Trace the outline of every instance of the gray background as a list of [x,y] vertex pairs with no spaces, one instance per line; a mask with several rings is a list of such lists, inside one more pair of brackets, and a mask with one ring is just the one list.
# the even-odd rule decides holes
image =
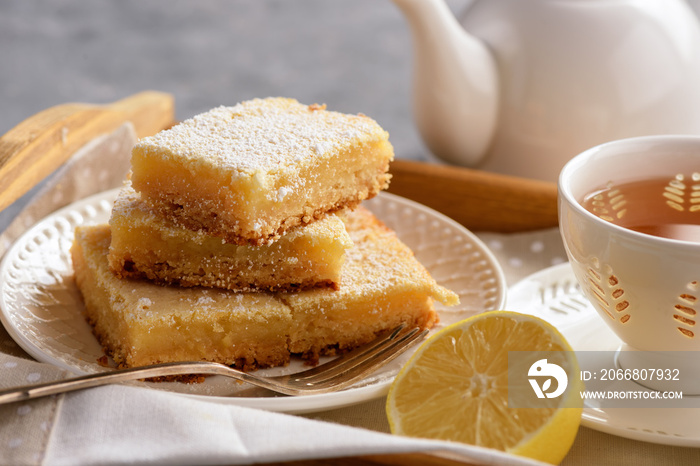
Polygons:
[[[254,97],[279,96],[294,97],[304,103],[326,103],[330,109],[370,115],[389,131],[398,157],[435,161],[420,140],[411,115],[411,39],[405,20],[391,0],[83,0],[0,0],[0,135],[41,109],[67,102],[106,103],[149,88],[174,94],[178,119],[184,119],[219,105],[230,105]],[[459,13],[470,0],[452,0],[448,4]]]
[[[419,137],[411,113],[412,42],[406,23],[392,0],[0,0],[0,135],[41,109],[67,102],[107,103],[148,88],[174,94],[178,119],[184,119],[219,105],[229,105],[254,97],[277,96],[294,97],[304,103],[326,103],[333,110],[370,115],[389,131],[398,157],[434,161]],[[458,16],[472,0],[447,0]],[[688,0],[692,7],[699,10],[700,0]]]

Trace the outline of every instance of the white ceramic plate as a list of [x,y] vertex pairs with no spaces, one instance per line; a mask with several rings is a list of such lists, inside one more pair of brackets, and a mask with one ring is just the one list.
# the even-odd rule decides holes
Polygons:
[[[511,288],[508,295],[509,309],[537,316],[551,323],[562,333],[575,351],[594,351],[599,355],[610,354],[609,361],[599,361],[609,368],[615,367],[614,354],[622,342],[609,328],[581,292],[569,263],[563,263],[538,272],[522,280]],[[700,417],[695,409],[699,406],[700,398],[696,397],[683,397],[682,407],[670,409],[666,408],[607,408],[594,405],[589,401],[584,402],[582,424],[593,429],[636,440],[669,445],[700,447]],[[649,390],[631,381],[621,381],[615,386],[616,390],[629,391]]]
[[[70,252],[74,230],[77,225],[101,223],[108,220],[117,190],[112,190],[91,197],[60,210],[41,221],[25,233],[9,250],[0,266],[0,319],[9,333],[22,348],[39,361],[50,363],[78,374],[91,373],[108,370],[96,362],[104,354],[82,314],[83,304],[73,279]],[[461,304],[450,309],[436,302],[441,322],[433,331],[480,312],[502,308],[505,304],[506,288],[504,275],[493,255],[479,239],[456,222],[424,206],[397,196],[384,193],[362,204],[371,210],[413,250],[417,258],[440,284],[460,294]],[[205,396],[213,400],[275,411],[301,413],[341,407],[383,396],[401,365],[410,355],[404,355],[349,389],[336,393],[295,397],[261,395],[249,387],[221,377],[210,377],[200,384],[164,383],[137,383],[157,389],[173,391],[184,395]],[[257,371],[265,375],[294,372],[305,369],[301,361],[294,361],[286,367]]]

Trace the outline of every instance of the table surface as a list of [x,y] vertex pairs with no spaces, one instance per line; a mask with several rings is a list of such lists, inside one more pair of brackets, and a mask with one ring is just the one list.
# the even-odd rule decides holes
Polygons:
[[[89,2],[75,0],[5,0],[0,3],[0,74],[0,135],[43,108],[67,102],[109,103],[145,89],[156,89],[175,95],[177,119],[184,119],[218,105],[230,105],[253,97],[292,96],[305,103],[326,103],[330,109],[354,113],[362,112],[376,119],[390,134],[398,158],[437,162],[422,143],[411,114],[411,39],[404,18],[390,0],[197,0]],[[658,464],[659,458],[700,460],[699,456],[677,448],[660,448],[639,442],[614,440],[621,450],[614,463],[640,465],[645,457]],[[587,430],[566,461],[570,464],[586,464],[586,448],[598,448],[610,438],[605,434]],[[450,0],[449,5],[456,12],[467,6],[471,0]],[[15,210],[0,215],[0,231],[6,227]],[[329,413],[326,419],[354,424],[340,413]],[[386,430],[385,420],[380,419],[376,430]]]

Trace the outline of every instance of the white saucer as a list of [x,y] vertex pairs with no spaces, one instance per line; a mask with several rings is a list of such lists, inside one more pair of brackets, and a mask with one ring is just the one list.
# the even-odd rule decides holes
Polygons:
[[[565,337],[575,351],[594,351],[599,353],[610,352],[608,367],[615,368],[614,353],[623,343],[607,326],[579,289],[570,264],[564,263],[538,272],[522,280],[510,289],[508,295],[508,306],[510,310],[540,317],[555,326]],[[597,406],[590,401],[585,401],[582,420],[584,426],[607,433],[640,441],[679,446],[700,447],[700,414],[695,408],[700,406],[699,397],[685,397],[679,401],[680,408],[610,408]],[[631,381],[616,384],[615,390],[648,390]]]

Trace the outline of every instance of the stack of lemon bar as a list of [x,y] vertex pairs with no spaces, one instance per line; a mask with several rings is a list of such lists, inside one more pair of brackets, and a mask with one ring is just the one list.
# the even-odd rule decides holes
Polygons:
[[319,105],[305,106],[290,98],[266,98],[213,109],[138,142],[132,151],[131,173],[114,204],[109,224],[77,227],[72,252],[76,281],[85,303],[87,319],[100,343],[119,366],[132,367],[155,363],[188,360],[211,360],[247,370],[287,364],[293,354],[315,361],[319,356],[356,347],[374,338],[376,334],[403,322],[430,328],[436,321],[433,298],[450,305],[459,301],[454,293],[438,285],[398,237],[359,203],[387,187],[393,151],[386,132],[370,117],[332,112]]

